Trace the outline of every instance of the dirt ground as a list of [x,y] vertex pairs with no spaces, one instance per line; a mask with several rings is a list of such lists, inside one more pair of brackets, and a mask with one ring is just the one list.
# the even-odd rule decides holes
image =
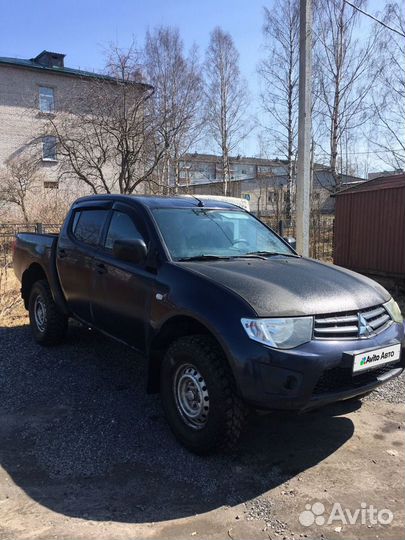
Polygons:
[[[141,538],[194,539],[328,538],[395,539],[404,537],[404,407],[403,378],[399,381],[393,402],[389,402],[382,393],[379,398],[343,403],[300,416],[292,414],[253,415],[237,451],[227,456],[196,457],[180,447],[168,429],[157,396],[145,395],[144,362],[128,349],[78,325],[71,325],[66,342],[57,348],[42,349],[33,342],[24,312],[18,311],[0,325],[0,539],[118,539]],[[340,503],[343,512],[366,508],[387,509],[394,515],[391,524],[371,524],[368,518],[353,525],[337,520],[327,523],[335,503]],[[319,522],[308,526],[301,524],[303,511]],[[320,515],[309,514],[306,505],[317,511]]]

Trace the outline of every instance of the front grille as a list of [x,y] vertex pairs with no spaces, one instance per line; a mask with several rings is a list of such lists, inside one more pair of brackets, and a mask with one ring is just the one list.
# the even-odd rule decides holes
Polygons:
[[313,394],[318,394],[341,391],[359,388],[373,382],[377,382],[380,376],[381,376],[392,370],[402,366],[399,363],[394,365],[386,365],[372,371],[353,376],[351,367],[347,368],[337,367],[325,371],[320,378],[313,391]]
[[322,315],[316,315],[314,321],[314,338],[331,340],[342,339],[355,339],[363,337],[369,337],[378,333],[384,329],[391,321],[389,314],[382,305],[356,311]]

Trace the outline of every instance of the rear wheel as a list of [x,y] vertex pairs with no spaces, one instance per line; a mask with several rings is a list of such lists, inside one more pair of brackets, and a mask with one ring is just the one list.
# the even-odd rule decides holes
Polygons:
[[53,345],[62,341],[66,333],[67,329],[68,318],[60,310],[54,301],[47,280],[40,280],[35,283],[31,290],[29,300],[29,315],[31,328],[35,339],[40,345]]
[[170,345],[164,358],[161,373],[161,393],[163,406],[169,424],[176,437],[190,450],[199,454],[205,454],[214,451],[232,448],[238,440],[246,418],[247,408],[236,393],[235,384],[232,374],[222,352],[214,341],[206,336],[187,336],[178,339]]

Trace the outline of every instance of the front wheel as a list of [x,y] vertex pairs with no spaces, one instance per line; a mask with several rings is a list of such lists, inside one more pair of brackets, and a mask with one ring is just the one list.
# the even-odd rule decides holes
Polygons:
[[185,447],[198,454],[205,454],[217,450],[226,450],[232,448],[239,438],[248,409],[236,393],[235,384],[232,374],[221,350],[211,338],[206,336],[185,336],[170,344],[163,361],[160,383],[162,402],[168,422],[175,435]]
[[53,345],[59,343],[65,336],[67,329],[68,318],[60,310],[54,301],[48,284],[46,280],[39,280],[32,287],[29,299],[29,315],[31,328],[35,339],[40,345]]

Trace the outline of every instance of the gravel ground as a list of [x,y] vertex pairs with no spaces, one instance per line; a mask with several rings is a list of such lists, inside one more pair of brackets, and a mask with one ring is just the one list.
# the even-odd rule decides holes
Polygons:
[[[203,512],[219,505],[233,505],[257,495],[257,489],[280,483],[286,476],[276,468],[270,478],[260,478],[260,467],[251,466],[260,452],[260,448],[254,447],[244,456],[216,456],[208,459],[192,455],[179,445],[172,435],[163,416],[158,396],[145,394],[144,362],[129,349],[77,325],[72,325],[66,343],[54,348],[42,348],[34,343],[27,325],[0,329],[1,353],[0,361],[1,415],[19,415],[24,421],[19,425],[21,444],[30,447],[29,456],[25,455],[23,462],[17,463],[13,447],[6,455],[6,469],[10,468],[18,475],[19,467],[28,467],[33,460],[56,485],[70,479],[81,479],[74,486],[69,499],[59,501],[60,507],[54,509],[74,514],[81,514],[77,499],[86,498],[86,487],[82,485],[88,478],[93,489],[99,478],[103,479],[98,487],[101,491],[108,488],[104,480],[112,474],[121,478],[123,484],[136,470],[129,500],[124,501],[117,483],[107,499],[115,501],[108,506],[100,501],[88,513],[95,519],[103,519],[107,516],[124,521],[139,512],[143,522],[186,515],[192,506]],[[178,500],[177,516],[165,516],[165,505],[175,493]],[[150,489],[160,490],[160,496],[155,498],[156,505],[150,502]],[[128,504],[134,497],[137,501],[136,506]]]
[[370,394],[362,399],[365,401],[379,401],[383,400],[390,403],[405,403],[405,371],[397,378],[388,382],[382,386],[376,389]]
[[[296,484],[302,474],[327,462],[356,437],[353,423],[344,414],[359,408],[359,402],[340,404],[301,416],[284,414],[253,416],[235,454],[205,458],[192,455],[180,446],[171,434],[162,413],[159,397],[145,393],[145,363],[129,349],[79,325],[71,324],[65,344],[52,348],[42,348],[34,343],[25,316],[11,321],[10,326],[0,328],[0,442],[1,465],[9,478],[42,508],[48,508],[60,515],[94,522],[147,523],[178,519],[222,508],[231,510],[241,503],[232,519],[257,523],[276,537],[291,537],[290,519],[283,512],[280,500],[293,500],[297,491],[289,484]],[[394,405],[405,401],[405,377],[401,376],[363,399],[369,403],[378,400]],[[323,473],[318,480],[320,485],[337,484],[340,480],[330,479]],[[18,507],[15,513],[23,518],[27,509]],[[274,499],[265,494],[272,490],[280,490]],[[355,485],[355,478],[347,477],[350,486]],[[404,427],[395,425],[392,433]]]

